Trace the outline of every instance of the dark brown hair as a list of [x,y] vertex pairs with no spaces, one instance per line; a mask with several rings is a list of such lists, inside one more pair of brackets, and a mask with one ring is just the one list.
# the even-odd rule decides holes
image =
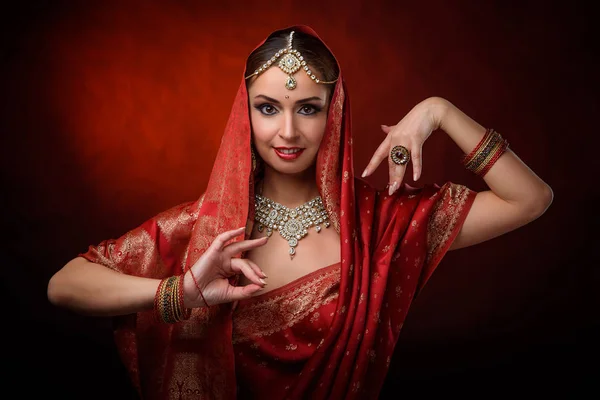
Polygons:
[[[322,41],[315,37],[299,31],[295,31],[293,38],[293,48],[299,51],[313,70],[317,71],[319,80],[328,81],[333,81],[338,78],[339,70],[336,60],[331,52],[327,48]],[[285,29],[273,32],[264,43],[250,54],[247,60],[246,71],[246,75],[249,75],[266,63],[276,53],[280,50],[287,47],[290,33],[293,29]],[[334,85],[328,85],[333,89]]]

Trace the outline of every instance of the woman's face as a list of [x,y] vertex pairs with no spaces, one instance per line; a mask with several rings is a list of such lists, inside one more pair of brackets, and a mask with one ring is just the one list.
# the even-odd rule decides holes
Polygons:
[[329,101],[328,92],[326,85],[314,83],[305,73],[299,72],[294,75],[298,86],[293,90],[285,89],[286,74],[277,67],[272,67],[265,71],[251,82],[248,89],[251,125],[253,134],[253,143],[259,155],[268,167],[285,174],[299,174],[306,171],[314,164],[319,147],[325,131]]

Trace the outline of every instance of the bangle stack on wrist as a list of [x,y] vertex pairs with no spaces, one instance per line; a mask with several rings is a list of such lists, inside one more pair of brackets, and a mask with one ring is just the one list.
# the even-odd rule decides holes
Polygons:
[[469,170],[483,178],[499,158],[508,148],[508,142],[499,133],[488,127],[484,136],[471,153],[462,158],[462,164]]
[[188,319],[191,314],[191,310],[185,308],[183,294],[183,275],[178,276],[172,276],[161,280],[155,296],[154,307],[155,313],[158,320],[167,323],[174,323]]

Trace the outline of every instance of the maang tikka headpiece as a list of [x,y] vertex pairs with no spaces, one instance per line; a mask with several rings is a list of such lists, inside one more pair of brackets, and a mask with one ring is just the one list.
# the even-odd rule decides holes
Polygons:
[[297,83],[296,79],[292,75],[302,68],[306,73],[314,82],[324,84],[330,84],[334,83],[338,80],[328,81],[323,81],[318,79],[309,68],[306,62],[300,52],[292,48],[293,36],[295,32],[293,30],[290,34],[287,47],[278,51],[276,54],[252,74],[244,78],[247,79],[259,75],[266,70],[273,64],[279,60],[278,66],[284,73],[288,74],[288,78],[286,79],[285,86],[288,90],[296,89]]

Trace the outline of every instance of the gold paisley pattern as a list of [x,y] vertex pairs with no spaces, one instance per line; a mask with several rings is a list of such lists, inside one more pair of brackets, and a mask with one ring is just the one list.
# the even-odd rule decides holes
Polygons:
[[240,304],[234,313],[233,326],[233,344],[240,343],[259,337],[264,337],[288,328],[305,318],[321,306],[330,303],[338,298],[340,279],[340,265],[336,264],[309,275],[309,279],[296,287],[292,284],[292,289],[276,293],[272,296],[265,294],[266,299],[262,299],[246,304]]
[[190,240],[191,228],[197,219],[198,209],[194,210],[192,206],[189,205],[182,208],[174,208],[166,212],[159,215],[156,219],[156,223],[162,233],[164,238],[169,242],[170,254],[183,255],[177,260],[182,273],[184,270],[185,262],[187,258],[188,245]]
[[160,240],[165,239],[168,243],[168,254],[178,257],[173,258],[182,269],[187,253],[187,248],[190,238],[192,227],[198,215],[200,201],[184,203],[168,209],[117,239],[106,240],[95,246],[90,246],[85,256],[88,260],[108,267],[119,272],[142,276],[159,278],[178,273],[173,264],[165,265],[164,260],[167,255],[164,248],[159,251]]
[[175,356],[176,360],[167,390],[168,395],[167,399],[193,399],[206,394],[198,381],[199,372],[197,369],[199,354],[179,352]]
[[165,268],[159,253],[156,242],[144,228],[140,227],[127,233],[117,240],[107,240],[90,250],[90,253],[96,253],[96,258],[94,262],[104,265],[119,272],[126,273],[133,273],[144,276],[148,275],[160,277],[164,274]]
[[198,352],[177,352],[174,356],[173,369],[169,377],[167,388],[166,398],[176,400],[191,400],[203,398],[218,399],[222,399],[227,398],[226,394],[220,389],[227,384],[226,373],[216,365],[212,364],[200,363],[202,354]]

